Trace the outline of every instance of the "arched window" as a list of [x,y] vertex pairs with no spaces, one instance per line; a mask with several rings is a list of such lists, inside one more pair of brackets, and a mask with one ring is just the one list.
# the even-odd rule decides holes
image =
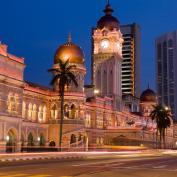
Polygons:
[[32,105],[33,104],[29,103],[28,108],[28,119],[31,120],[32,116]]
[[47,109],[45,105],[43,108],[43,122],[47,121],[46,120],[46,117]]
[[42,106],[39,106],[38,118],[39,122],[42,122],[43,118],[43,110]]
[[36,104],[34,104],[32,110],[32,118],[35,122],[36,118],[36,110],[37,112]]
[[22,104],[22,118],[25,118],[26,116],[26,103],[24,101]]
[[64,114],[65,118],[69,118],[69,106],[70,105],[66,104],[64,106]]
[[8,98],[7,104],[8,106],[8,112],[11,113],[17,112],[18,108],[18,95],[16,94],[14,95],[13,93],[9,93]]
[[71,107],[71,117],[69,118],[74,119],[76,118],[76,108],[74,104],[72,104]]
[[56,104],[54,104],[51,109],[51,119],[57,119],[58,115],[58,112]]

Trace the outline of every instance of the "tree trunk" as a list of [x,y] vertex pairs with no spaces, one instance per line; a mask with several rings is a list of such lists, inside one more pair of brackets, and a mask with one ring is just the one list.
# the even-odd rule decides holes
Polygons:
[[156,149],[158,149],[158,128],[156,131]]
[[159,133],[160,131],[160,150],[162,147],[162,129],[160,129]]
[[60,123],[60,127],[59,142],[59,150],[62,151],[62,135],[63,131],[61,130],[63,130],[63,126],[64,112],[64,85],[61,89],[60,98],[61,96],[61,110]]
[[166,148],[165,135],[165,129],[163,129],[163,144],[164,150]]

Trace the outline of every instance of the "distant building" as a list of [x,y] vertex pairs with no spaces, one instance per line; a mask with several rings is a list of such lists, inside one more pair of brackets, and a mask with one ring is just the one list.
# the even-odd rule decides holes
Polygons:
[[177,63],[177,31],[175,31],[163,35],[157,38],[155,43],[156,51],[156,77],[157,91],[159,103],[160,103],[166,106],[169,106],[172,111],[173,114],[175,119],[177,119],[177,67],[176,69]]
[[123,41],[122,56],[123,57],[122,64],[122,93],[125,94],[131,94],[131,95],[139,97],[140,95],[140,28],[138,24],[134,23],[132,24],[124,25],[120,27],[120,29],[123,35],[124,43]]

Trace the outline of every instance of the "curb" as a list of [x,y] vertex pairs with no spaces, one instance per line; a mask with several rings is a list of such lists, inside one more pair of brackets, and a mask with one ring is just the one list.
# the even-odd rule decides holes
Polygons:
[[6,158],[2,158],[1,157],[0,162],[4,163],[2,162],[12,162],[21,161],[25,161],[40,160],[80,160],[85,158],[85,156],[63,156],[59,157],[55,156],[51,157],[43,156],[44,157],[40,156],[38,157],[22,157]]

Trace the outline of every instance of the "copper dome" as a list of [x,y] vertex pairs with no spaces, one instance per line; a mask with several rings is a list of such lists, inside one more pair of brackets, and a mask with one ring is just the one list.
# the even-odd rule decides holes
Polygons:
[[105,10],[104,9],[105,14],[104,16],[100,18],[101,19],[97,22],[97,26],[99,29],[103,29],[104,27],[110,29],[108,30],[113,30],[114,28],[119,29],[120,27],[119,28],[119,23],[118,19],[113,16],[112,15],[113,10],[110,5],[111,4],[107,4]]
[[74,63],[83,64],[84,62],[84,54],[81,48],[75,44],[71,42],[71,39],[69,38],[67,43],[65,44],[64,44],[58,48],[55,54],[54,59],[54,64],[58,63],[58,59],[60,59],[64,61],[68,60],[68,58],[70,63]]
[[147,89],[144,91],[142,93],[140,97],[140,102],[157,102],[157,98],[155,92],[152,90],[148,88],[149,89]]

